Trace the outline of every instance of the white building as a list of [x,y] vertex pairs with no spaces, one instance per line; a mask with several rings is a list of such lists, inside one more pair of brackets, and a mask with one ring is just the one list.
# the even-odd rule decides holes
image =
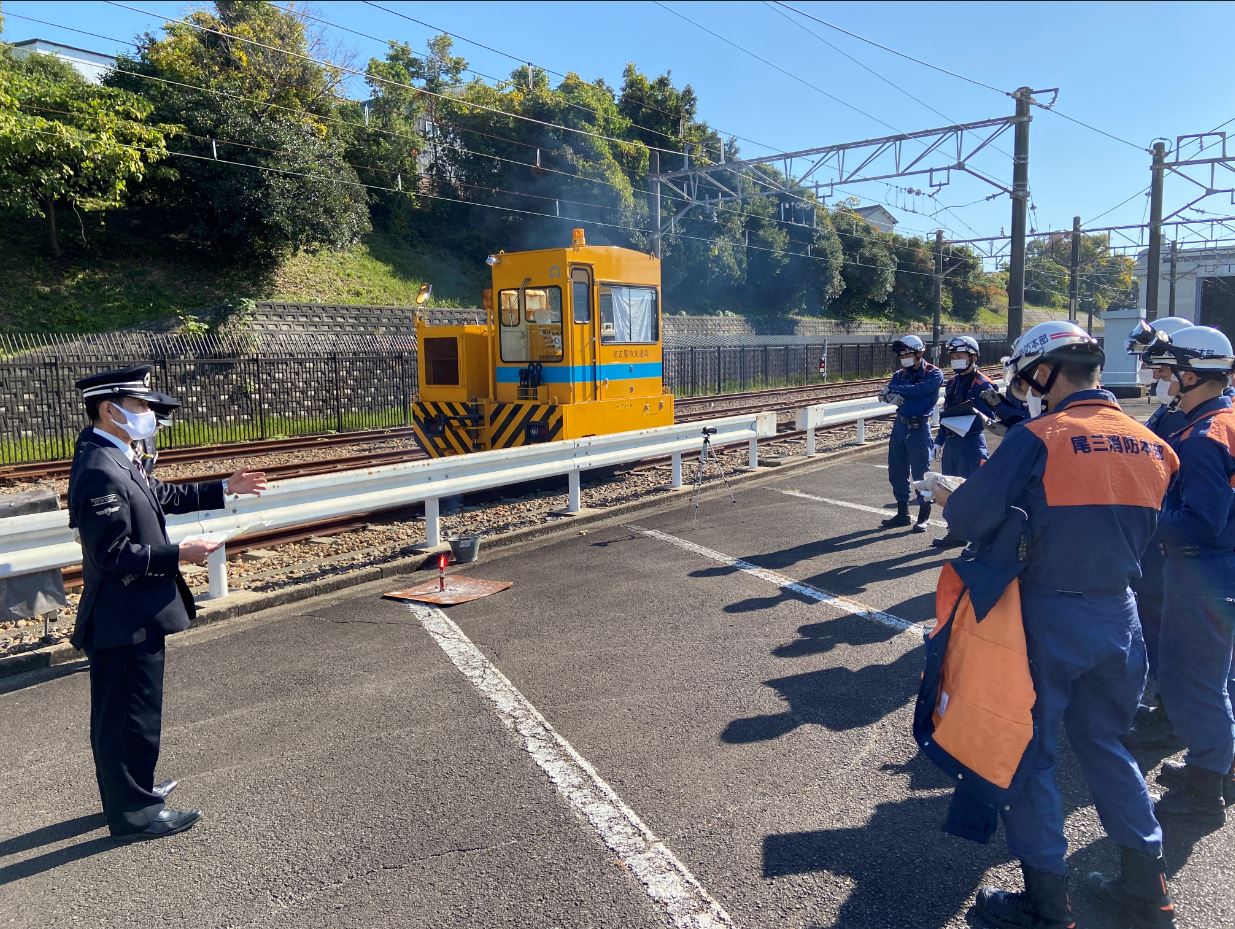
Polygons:
[[857,207],[852,211],[860,216],[880,232],[891,233],[898,221],[890,212],[880,205],[871,205],[873,206]]
[[114,57],[91,51],[36,38],[19,41],[12,44],[11,49],[17,57],[26,57],[33,53],[49,54],[66,61],[87,80],[96,83],[100,83],[106,73],[114,67],[116,62]]
[[[1169,244],[1164,243],[1160,273],[1157,318],[1173,315],[1189,319],[1200,325],[1211,325],[1235,337],[1235,247],[1205,248],[1179,248],[1176,264],[1174,312],[1170,308],[1171,277]],[[1147,252],[1142,252],[1133,271],[1138,280],[1138,306],[1146,307]]]

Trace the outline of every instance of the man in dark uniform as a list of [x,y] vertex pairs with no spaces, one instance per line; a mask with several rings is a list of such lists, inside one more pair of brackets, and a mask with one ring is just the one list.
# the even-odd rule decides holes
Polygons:
[[1138,927],[1169,929],[1175,925],[1173,905],[1166,888],[1161,833],[1141,771],[1119,739],[1129,728],[1145,683],[1144,647],[1129,583],[1138,578],[1140,558],[1154,533],[1159,509],[1179,462],[1167,443],[1124,414],[1111,394],[1096,387],[1104,356],[1096,341],[1070,322],[1041,323],[1017,340],[1010,363],[1014,376],[1050,410],[1009,431],[997,452],[946,501],[944,514],[953,532],[976,543],[993,536],[1013,508],[1028,517],[1029,537],[1020,584],[1021,607],[1036,702],[1033,712],[1036,739],[1021,762],[1002,814],[1010,851],[1021,861],[1026,890],[1015,893],[989,888],[978,891],[977,910],[989,922],[1004,929],[1068,929],[1073,923],[1068,895],[1063,802],[1055,778],[1061,729],[1066,729],[1108,835],[1120,846],[1122,871],[1114,880],[1090,874],[1085,886]]
[[[942,448],[940,472],[945,475],[968,478],[990,457],[984,434],[986,423],[995,418],[995,413],[982,398],[995,385],[977,368],[980,352],[977,341],[970,336],[956,336],[945,344],[950,367],[955,373],[945,387],[943,417],[973,415],[973,421],[964,435],[957,434],[942,422],[935,438],[936,449]],[[965,546],[965,541],[949,533],[932,541],[931,546],[942,549]]]
[[1217,829],[1225,823],[1226,803],[1235,801],[1235,714],[1232,710],[1233,652],[1235,648],[1235,410],[1226,392],[1235,357],[1230,341],[1217,329],[1197,326],[1177,330],[1166,353],[1180,388],[1180,408],[1187,418],[1184,428],[1170,438],[1180,460],[1180,473],[1164,504],[1159,533],[1165,555],[1162,627],[1159,651],[1159,687],[1173,726],[1188,747],[1184,766],[1165,764],[1158,781],[1171,789],[1154,807],[1160,817],[1180,819]]
[[[898,407],[889,442],[888,455],[888,473],[897,507],[896,515],[882,521],[884,528],[911,526],[909,513],[910,477],[920,482],[928,468],[932,452],[930,419],[938,400],[943,381],[942,371],[924,360],[925,344],[916,335],[907,335],[891,344],[898,360],[898,368],[880,394],[881,399]],[[912,531],[925,532],[932,504],[917,493],[918,513]]]
[[176,785],[175,781],[153,782],[161,735],[165,635],[186,629],[195,613],[194,600],[177,566],[180,562],[201,564],[217,545],[199,540],[170,544],[163,514],[222,508],[227,493],[258,493],[266,486],[264,473],[239,471],[226,480],[198,484],[166,485],[148,476],[131,444],[152,437],[158,425],[149,404],[158,397],[150,388],[151,368],[145,366],[97,374],[78,381],[91,423],[78,437],[69,483],[69,509],[82,543],[84,587],[71,643],[89,656],[91,685],[91,743],[103,810],[113,836],[122,841],[160,838],[190,828],[201,815],[198,810],[180,811],[165,807],[164,800]]

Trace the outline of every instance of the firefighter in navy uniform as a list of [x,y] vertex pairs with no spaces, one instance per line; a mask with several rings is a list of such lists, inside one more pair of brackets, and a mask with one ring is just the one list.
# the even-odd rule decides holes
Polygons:
[[1171,788],[1154,807],[1159,817],[1186,820],[1214,828],[1224,825],[1226,802],[1235,803],[1235,717],[1232,713],[1232,651],[1235,646],[1235,410],[1226,392],[1235,357],[1230,341],[1220,331],[1205,326],[1177,330],[1166,353],[1179,384],[1180,406],[1188,420],[1171,440],[1180,460],[1179,475],[1165,502],[1159,532],[1165,556],[1163,617],[1159,653],[1159,689],[1175,730],[1188,747],[1184,765],[1165,765],[1158,781]]
[[[1133,584],[1146,647],[1149,671],[1149,683],[1132,730],[1124,740],[1130,748],[1180,748],[1180,743],[1172,728],[1166,710],[1156,699],[1157,685],[1158,652],[1163,604],[1163,572],[1164,560],[1159,539],[1155,538],[1142,557],[1140,579]],[[1127,354],[1139,355],[1143,371],[1148,372],[1152,381],[1148,392],[1161,403],[1146,422],[1146,427],[1165,440],[1186,425],[1186,416],[1179,410],[1178,383],[1170,366],[1173,359],[1166,353],[1170,345],[1171,334],[1192,325],[1189,321],[1176,316],[1154,321],[1152,326],[1142,319],[1136,324],[1125,344]]]
[[[909,510],[910,476],[919,482],[928,468],[933,452],[930,419],[938,400],[943,381],[942,371],[924,360],[925,347],[921,339],[913,335],[908,335],[891,344],[897,355],[899,367],[880,394],[881,399],[899,406],[889,442],[888,471],[898,514],[882,521],[885,528],[911,526]],[[918,508],[917,520],[913,522],[913,532],[925,532],[932,505],[918,493],[916,497]]]
[[160,747],[165,649],[164,636],[187,628],[195,612],[193,599],[177,565],[181,562],[202,564],[215,545],[201,541],[170,544],[163,515],[223,507],[226,493],[257,493],[266,486],[263,473],[239,471],[226,480],[168,486],[148,476],[131,444],[153,437],[158,424],[149,404],[160,397],[150,389],[150,367],[144,366],[93,375],[78,381],[91,423],[78,437],[69,482],[69,517],[81,536],[84,586],[71,643],[90,658],[91,744],[103,810],[112,835],[121,841],[154,839],[184,831],[201,818],[198,810],[180,811],[166,807],[164,801],[177,782],[153,780]]
[[[942,447],[940,471],[944,474],[968,479],[990,456],[984,434],[986,423],[995,418],[995,413],[982,398],[987,391],[994,389],[995,384],[978,369],[979,345],[971,336],[957,336],[949,340],[945,346],[951,368],[955,373],[947,383],[944,393],[944,416],[951,409],[969,403],[977,415],[966,434],[960,436],[941,424],[935,439],[936,448]],[[951,548],[965,545],[965,541],[948,532],[945,536],[932,541],[931,546],[938,548]]]
[[1174,926],[1173,905],[1166,890],[1161,833],[1141,771],[1120,740],[1131,724],[1145,681],[1144,647],[1129,583],[1138,576],[1140,556],[1153,535],[1161,503],[1178,462],[1169,445],[1122,412],[1112,395],[1096,387],[1104,355],[1095,340],[1070,322],[1048,322],[1030,329],[1014,346],[1010,366],[1035,401],[1044,399],[1050,411],[1011,429],[991,459],[946,500],[944,514],[953,533],[979,545],[995,534],[1013,509],[1028,515],[1029,537],[1020,584],[1021,609],[1036,701],[1033,710],[1035,739],[1021,761],[1002,815],[1010,851],[1021,861],[1026,890],[1017,894],[986,887],[977,894],[977,910],[989,923],[1013,929],[1065,929],[1073,924],[1068,894],[1063,802],[1055,778],[1060,728],[1066,728],[1107,833],[1121,848],[1122,873],[1114,881],[1092,873],[1084,883],[1105,903],[1121,910],[1133,926],[1166,929]]

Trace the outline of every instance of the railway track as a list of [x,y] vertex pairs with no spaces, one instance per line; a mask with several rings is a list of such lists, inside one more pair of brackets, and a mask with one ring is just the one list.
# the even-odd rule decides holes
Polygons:
[[[695,421],[728,413],[737,414],[754,410],[793,411],[807,404],[872,396],[886,381],[886,377],[855,381],[680,399],[677,403],[678,421]],[[162,463],[170,456],[177,462],[217,459],[346,445],[374,443],[410,437],[410,430],[382,430],[272,442],[171,450],[159,456]],[[229,559],[248,551],[271,548],[352,531],[378,519],[388,521],[402,513],[410,515],[413,508],[366,513],[290,528],[254,534],[228,544]],[[266,473],[276,479],[324,474],[423,459],[423,451],[405,448],[310,461],[265,466]],[[79,588],[82,582],[80,565],[63,569],[65,588]],[[775,440],[795,439],[805,433],[784,422]],[[207,480],[225,477],[227,473],[201,472],[175,481]],[[659,460],[643,462],[627,470],[640,471],[663,465]],[[67,476],[67,462],[53,462],[52,466],[65,466],[44,474],[46,478],[61,473]],[[823,433],[849,428],[842,425],[816,430]],[[0,480],[10,477],[9,469],[0,470]]]

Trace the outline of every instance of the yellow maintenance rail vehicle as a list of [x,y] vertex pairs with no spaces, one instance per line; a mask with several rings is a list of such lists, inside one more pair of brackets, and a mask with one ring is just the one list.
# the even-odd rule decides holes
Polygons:
[[432,458],[669,425],[674,421],[673,397],[663,387],[660,260],[651,255],[620,247],[587,245],[582,229],[575,229],[571,247],[497,254],[486,259],[492,270],[492,289],[485,292],[485,325],[433,325],[417,320],[419,396],[412,409],[415,439]]

